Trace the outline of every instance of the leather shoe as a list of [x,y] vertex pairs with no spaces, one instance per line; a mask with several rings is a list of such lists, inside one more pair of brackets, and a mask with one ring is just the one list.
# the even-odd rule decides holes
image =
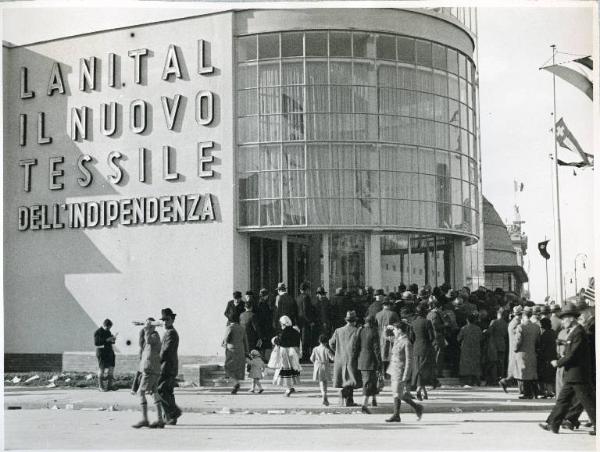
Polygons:
[[505,384],[501,379],[498,384],[500,385],[505,393],[508,393],[506,382]]
[[165,424],[164,422],[160,421],[154,421],[156,422],[152,422],[149,426],[149,428],[154,429],[160,429],[164,428]]
[[165,423],[167,425],[176,425],[177,423],[177,419],[175,418],[170,418],[172,419],[168,419]]
[[562,423],[561,427],[572,431],[579,428],[580,424],[578,421],[573,422],[573,421],[566,420]]
[[151,425],[147,422],[149,421],[142,420],[137,423],[131,426],[134,428],[138,429],[144,427],[148,427]]
[[423,399],[422,395],[420,391],[419,390],[416,394],[417,399],[420,401],[424,400]]
[[373,407],[377,407],[378,405],[376,400],[373,400],[371,406]]
[[417,419],[418,420],[420,421],[421,420],[424,409],[423,405],[417,404],[416,408],[415,408]]
[[240,387],[240,384],[235,384],[231,391],[231,394],[237,394],[238,391]]
[[392,415],[392,416],[384,421],[389,422],[401,422],[401,421],[400,417],[396,415]]
[[589,435],[596,436],[596,432],[595,428],[589,432]]
[[363,405],[361,408],[361,412],[365,414],[371,414],[371,412],[368,408],[367,406]]
[[558,428],[553,427],[548,424],[538,424],[540,428],[541,428],[544,430],[553,432],[553,433],[557,434],[559,433]]

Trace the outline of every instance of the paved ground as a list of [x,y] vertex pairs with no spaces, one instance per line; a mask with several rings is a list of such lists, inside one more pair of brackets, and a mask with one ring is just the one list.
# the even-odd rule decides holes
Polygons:
[[30,410],[5,411],[5,449],[210,449],[281,450],[300,449],[304,450],[327,449],[350,450],[429,450],[436,449],[459,450],[595,450],[595,439],[584,431],[566,432],[556,435],[541,430],[536,426],[543,416],[538,412],[482,413],[451,413],[425,414],[422,421],[417,421],[413,413],[402,414],[402,424],[388,424],[384,422],[386,415],[342,414],[217,414],[185,413],[177,426],[168,427],[163,430],[134,430],[129,426],[139,419],[139,414],[132,411],[87,411],[38,409]]
[[[235,412],[251,411],[265,413],[274,410],[283,410],[287,413],[294,412],[349,412],[353,409],[337,407],[337,398],[334,391],[331,396],[331,405],[328,409],[322,406],[319,389],[309,385],[297,387],[298,392],[289,398],[284,397],[282,389],[268,384],[264,384],[265,390],[263,394],[248,394],[244,388],[236,395],[230,395],[230,388],[180,388],[176,390],[176,400],[185,412],[218,412],[231,410]],[[5,408],[16,407],[23,409],[57,408],[62,409],[102,408],[107,410],[113,407],[119,410],[132,409],[137,410],[139,406],[138,399],[126,390],[104,393],[91,389],[54,388],[55,389],[5,387]],[[555,400],[519,400],[517,390],[512,388],[509,394],[505,394],[500,388],[442,388],[430,392],[428,401],[422,401],[428,413],[475,412],[537,411],[549,412]],[[379,397],[379,407],[375,412],[386,413],[392,411],[392,396],[387,386]],[[360,403],[359,390],[354,400]]]

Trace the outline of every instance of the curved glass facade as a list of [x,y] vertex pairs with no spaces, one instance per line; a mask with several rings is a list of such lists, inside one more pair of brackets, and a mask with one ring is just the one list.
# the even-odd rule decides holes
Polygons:
[[237,38],[237,163],[239,194],[239,229],[330,228],[405,230],[423,230],[458,233],[467,236],[479,236],[479,185],[477,144],[475,140],[476,108],[475,67],[469,57],[439,43],[392,34],[327,30],[260,34]]

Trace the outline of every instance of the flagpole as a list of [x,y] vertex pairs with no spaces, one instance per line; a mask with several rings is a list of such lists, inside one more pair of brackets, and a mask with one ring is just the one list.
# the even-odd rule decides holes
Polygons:
[[[556,77],[553,73],[553,125],[554,155],[554,178],[555,182],[554,186],[555,190],[555,209],[556,213],[555,220],[555,228],[557,249],[556,270],[555,280],[557,285],[556,292],[557,301],[562,306],[564,301],[563,296],[562,260],[561,228],[560,211],[559,185],[558,170],[557,140],[556,139],[556,123],[557,119],[556,110]],[[552,64],[555,65],[556,46],[554,43],[551,47],[553,52],[552,57]]]

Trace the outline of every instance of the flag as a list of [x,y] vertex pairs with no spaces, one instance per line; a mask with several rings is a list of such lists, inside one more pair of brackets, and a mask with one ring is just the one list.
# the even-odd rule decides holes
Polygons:
[[588,285],[585,289],[584,293],[583,294],[584,298],[588,300],[590,304],[591,304],[595,303],[595,280],[592,276],[589,280]]
[[[583,151],[583,150],[574,136],[568,128],[562,117],[556,122],[555,129],[555,136],[558,145],[574,153],[578,154],[581,159],[576,165],[568,164],[563,161],[562,165],[582,167],[589,166],[593,166],[593,160],[594,156]],[[560,159],[557,163],[561,164]]]
[[563,79],[580,90],[589,97],[590,100],[593,100],[593,85],[587,70],[592,65],[592,61],[590,57],[586,57],[564,63],[547,66],[540,68],[546,70]]
[[550,240],[545,240],[547,241],[539,242],[538,245],[538,249],[540,253],[545,259],[549,259],[551,257],[550,256],[547,250],[547,245],[549,241]]
[[518,182],[517,180],[513,180],[514,184],[514,191],[517,192],[522,192],[524,188],[524,183],[522,182]]

